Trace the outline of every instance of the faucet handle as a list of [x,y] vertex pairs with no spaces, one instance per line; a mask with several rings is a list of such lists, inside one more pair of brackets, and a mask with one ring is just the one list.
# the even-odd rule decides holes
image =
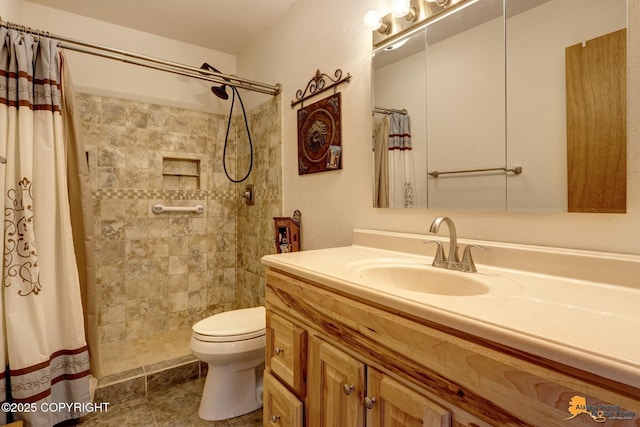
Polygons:
[[437,240],[424,240],[422,244],[426,244],[435,243],[437,247],[435,256],[434,257],[432,264],[433,266],[437,266],[441,267],[444,266],[447,260],[444,254],[443,246],[441,241]]
[[477,269],[473,260],[471,253],[471,248],[478,248],[482,250],[487,251],[491,249],[484,246],[474,244],[470,244],[465,247],[461,263],[463,268],[465,272],[477,272]]

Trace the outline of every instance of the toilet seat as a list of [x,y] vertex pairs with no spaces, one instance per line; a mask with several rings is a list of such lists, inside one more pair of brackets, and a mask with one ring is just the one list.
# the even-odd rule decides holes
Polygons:
[[265,311],[264,307],[252,307],[254,308],[240,309],[219,313],[204,319],[193,325],[192,329],[194,338],[200,341],[213,342],[227,342],[242,341],[257,338],[265,335]]

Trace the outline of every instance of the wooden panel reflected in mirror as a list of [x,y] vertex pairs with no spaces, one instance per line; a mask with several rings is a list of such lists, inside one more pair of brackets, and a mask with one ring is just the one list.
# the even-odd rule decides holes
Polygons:
[[567,112],[567,157],[568,179],[568,212],[626,213],[626,31],[624,29],[566,48]]

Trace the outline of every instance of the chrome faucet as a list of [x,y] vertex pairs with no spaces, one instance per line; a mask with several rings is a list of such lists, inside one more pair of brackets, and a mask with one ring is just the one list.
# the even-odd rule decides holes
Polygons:
[[471,253],[471,248],[476,247],[483,250],[489,250],[489,248],[483,246],[472,244],[465,246],[464,255],[461,262],[458,255],[457,235],[454,223],[449,217],[437,217],[430,226],[430,232],[436,235],[439,231],[440,225],[444,222],[447,226],[449,230],[449,253],[448,257],[444,257],[441,242],[437,241],[438,249],[432,265],[438,267],[465,272],[477,272]]
[[459,258],[457,250],[457,235],[454,223],[449,217],[437,217],[433,222],[430,227],[430,232],[436,234],[439,232],[440,225],[444,222],[447,226],[449,230],[449,254],[444,263],[444,267],[448,269],[458,269],[457,264],[459,264]]

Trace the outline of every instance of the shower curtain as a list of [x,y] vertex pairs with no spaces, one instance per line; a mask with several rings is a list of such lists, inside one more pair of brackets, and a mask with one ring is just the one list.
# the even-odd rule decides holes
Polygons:
[[406,114],[392,113],[390,116],[390,125],[388,145],[389,149],[389,207],[394,208],[410,208],[415,206],[415,174],[413,154],[411,140],[410,116]]
[[[4,219],[4,247],[0,320],[4,326],[0,343],[0,360],[8,368],[0,378],[0,400],[10,403],[2,408],[14,409],[15,419],[25,420],[29,426],[48,426],[85,415],[89,400],[89,356],[85,337],[79,280],[71,228],[63,122],[61,115],[60,60],[55,41],[42,37],[37,37],[2,27],[0,31],[0,156],[7,161],[0,165],[0,188]],[[68,409],[58,409],[68,403]]]

